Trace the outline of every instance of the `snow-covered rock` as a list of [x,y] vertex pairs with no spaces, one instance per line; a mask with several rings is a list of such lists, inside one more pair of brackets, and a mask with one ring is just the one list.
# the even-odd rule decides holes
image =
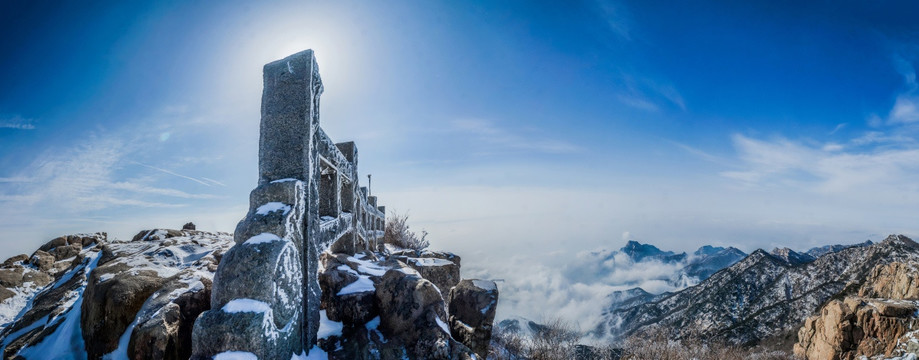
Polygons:
[[[0,330],[0,341],[4,359],[15,358],[96,359],[104,357],[115,359],[139,358],[188,359],[191,325],[198,314],[209,307],[210,282],[220,254],[232,245],[230,234],[171,230],[147,230],[134,242],[107,241],[105,233],[61,237],[47,243],[27,260],[21,257],[7,265],[21,268],[25,278],[33,279],[16,288],[17,295],[0,303],[0,314],[13,314],[9,323]],[[67,255],[74,255],[70,258],[56,259]],[[81,251],[72,254],[78,245]],[[56,260],[48,264],[49,257]]]
[[486,280],[472,279],[464,279],[449,291],[448,305],[451,334],[473,350],[479,357],[483,358],[487,356],[489,344],[492,336],[493,324],[496,312],[498,297],[498,290],[495,282]]

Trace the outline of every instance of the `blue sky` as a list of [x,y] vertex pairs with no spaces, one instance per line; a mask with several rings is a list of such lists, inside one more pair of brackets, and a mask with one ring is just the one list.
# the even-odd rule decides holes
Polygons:
[[[55,235],[102,230],[123,239],[150,227],[175,227],[192,220],[205,230],[230,231],[246,212],[248,192],[255,186],[262,64],[307,48],[315,48],[326,89],[322,99],[322,125],[335,141],[355,140],[360,150],[360,172],[373,174],[373,191],[389,209],[410,212],[414,228],[427,229],[434,246],[464,254],[464,273],[498,277],[531,263],[564,264],[585,250],[620,247],[629,238],[677,250],[691,250],[703,244],[732,245],[747,250],[785,246],[802,249],[827,243],[852,243],[896,233],[919,236],[916,209],[919,204],[919,91],[915,74],[919,59],[919,5],[910,2],[748,1],[671,2],[598,0],[562,2],[503,1],[499,2],[249,2],[231,1],[85,2],[7,1],[0,4],[0,224],[0,258],[31,251]],[[503,269],[494,260],[511,258]]]

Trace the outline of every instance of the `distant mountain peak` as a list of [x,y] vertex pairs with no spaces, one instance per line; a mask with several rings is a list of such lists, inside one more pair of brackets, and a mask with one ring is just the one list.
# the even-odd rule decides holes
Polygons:
[[696,250],[693,254],[696,256],[701,256],[712,255],[723,251],[727,249],[723,247],[717,247],[709,245],[704,245]]
[[678,254],[672,251],[663,251],[653,245],[641,243],[633,240],[629,240],[624,247],[619,250],[621,253],[625,254],[635,262],[639,262],[648,259],[656,259],[666,263],[677,262],[684,260],[687,256],[685,252]]
[[836,244],[834,245],[828,245],[817,247],[812,248],[807,251],[806,254],[816,258],[826,254],[832,253],[844,250],[853,247],[865,247],[874,244],[871,240],[867,240],[864,242],[855,244],[847,245]]
[[816,259],[816,258],[812,256],[805,253],[800,253],[793,250],[787,247],[781,248],[776,248],[772,250],[771,255],[778,257],[784,261],[789,264],[794,265],[802,264],[810,262]]

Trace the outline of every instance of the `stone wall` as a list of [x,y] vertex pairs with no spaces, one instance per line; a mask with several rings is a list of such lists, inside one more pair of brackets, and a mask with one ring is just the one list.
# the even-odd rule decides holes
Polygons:
[[292,354],[308,352],[316,342],[319,320],[320,289],[318,279],[319,254],[331,248],[336,252],[353,253],[365,250],[375,250],[379,247],[385,225],[385,210],[358,180],[358,152],[354,142],[334,143],[319,125],[319,100],[323,87],[314,53],[307,50],[265,65],[260,134],[258,186],[251,192],[249,212],[237,227],[234,237],[236,245],[225,254],[215,274],[210,309],[199,317],[194,327],[192,359],[208,359],[220,353],[232,351],[250,352],[262,359],[290,359]]

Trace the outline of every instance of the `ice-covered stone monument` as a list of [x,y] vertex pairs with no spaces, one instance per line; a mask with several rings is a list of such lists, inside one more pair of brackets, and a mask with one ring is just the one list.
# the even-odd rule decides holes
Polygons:
[[319,320],[319,304],[321,292],[317,277],[320,253],[332,247],[334,251],[350,253],[378,247],[384,226],[385,208],[377,206],[375,197],[358,184],[357,164],[358,152],[353,142],[333,143],[319,125],[319,101],[323,88],[313,50],[307,50],[263,66],[264,85],[261,112],[258,186],[250,193],[250,211],[236,228],[234,239],[236,243],[223,257],[214,277],[210,309],[198,318],[193,329],[193,359],[207,359],[224,352],[249,352],[261,359],[290,359],[291,355],[307,352],[316,342]]

